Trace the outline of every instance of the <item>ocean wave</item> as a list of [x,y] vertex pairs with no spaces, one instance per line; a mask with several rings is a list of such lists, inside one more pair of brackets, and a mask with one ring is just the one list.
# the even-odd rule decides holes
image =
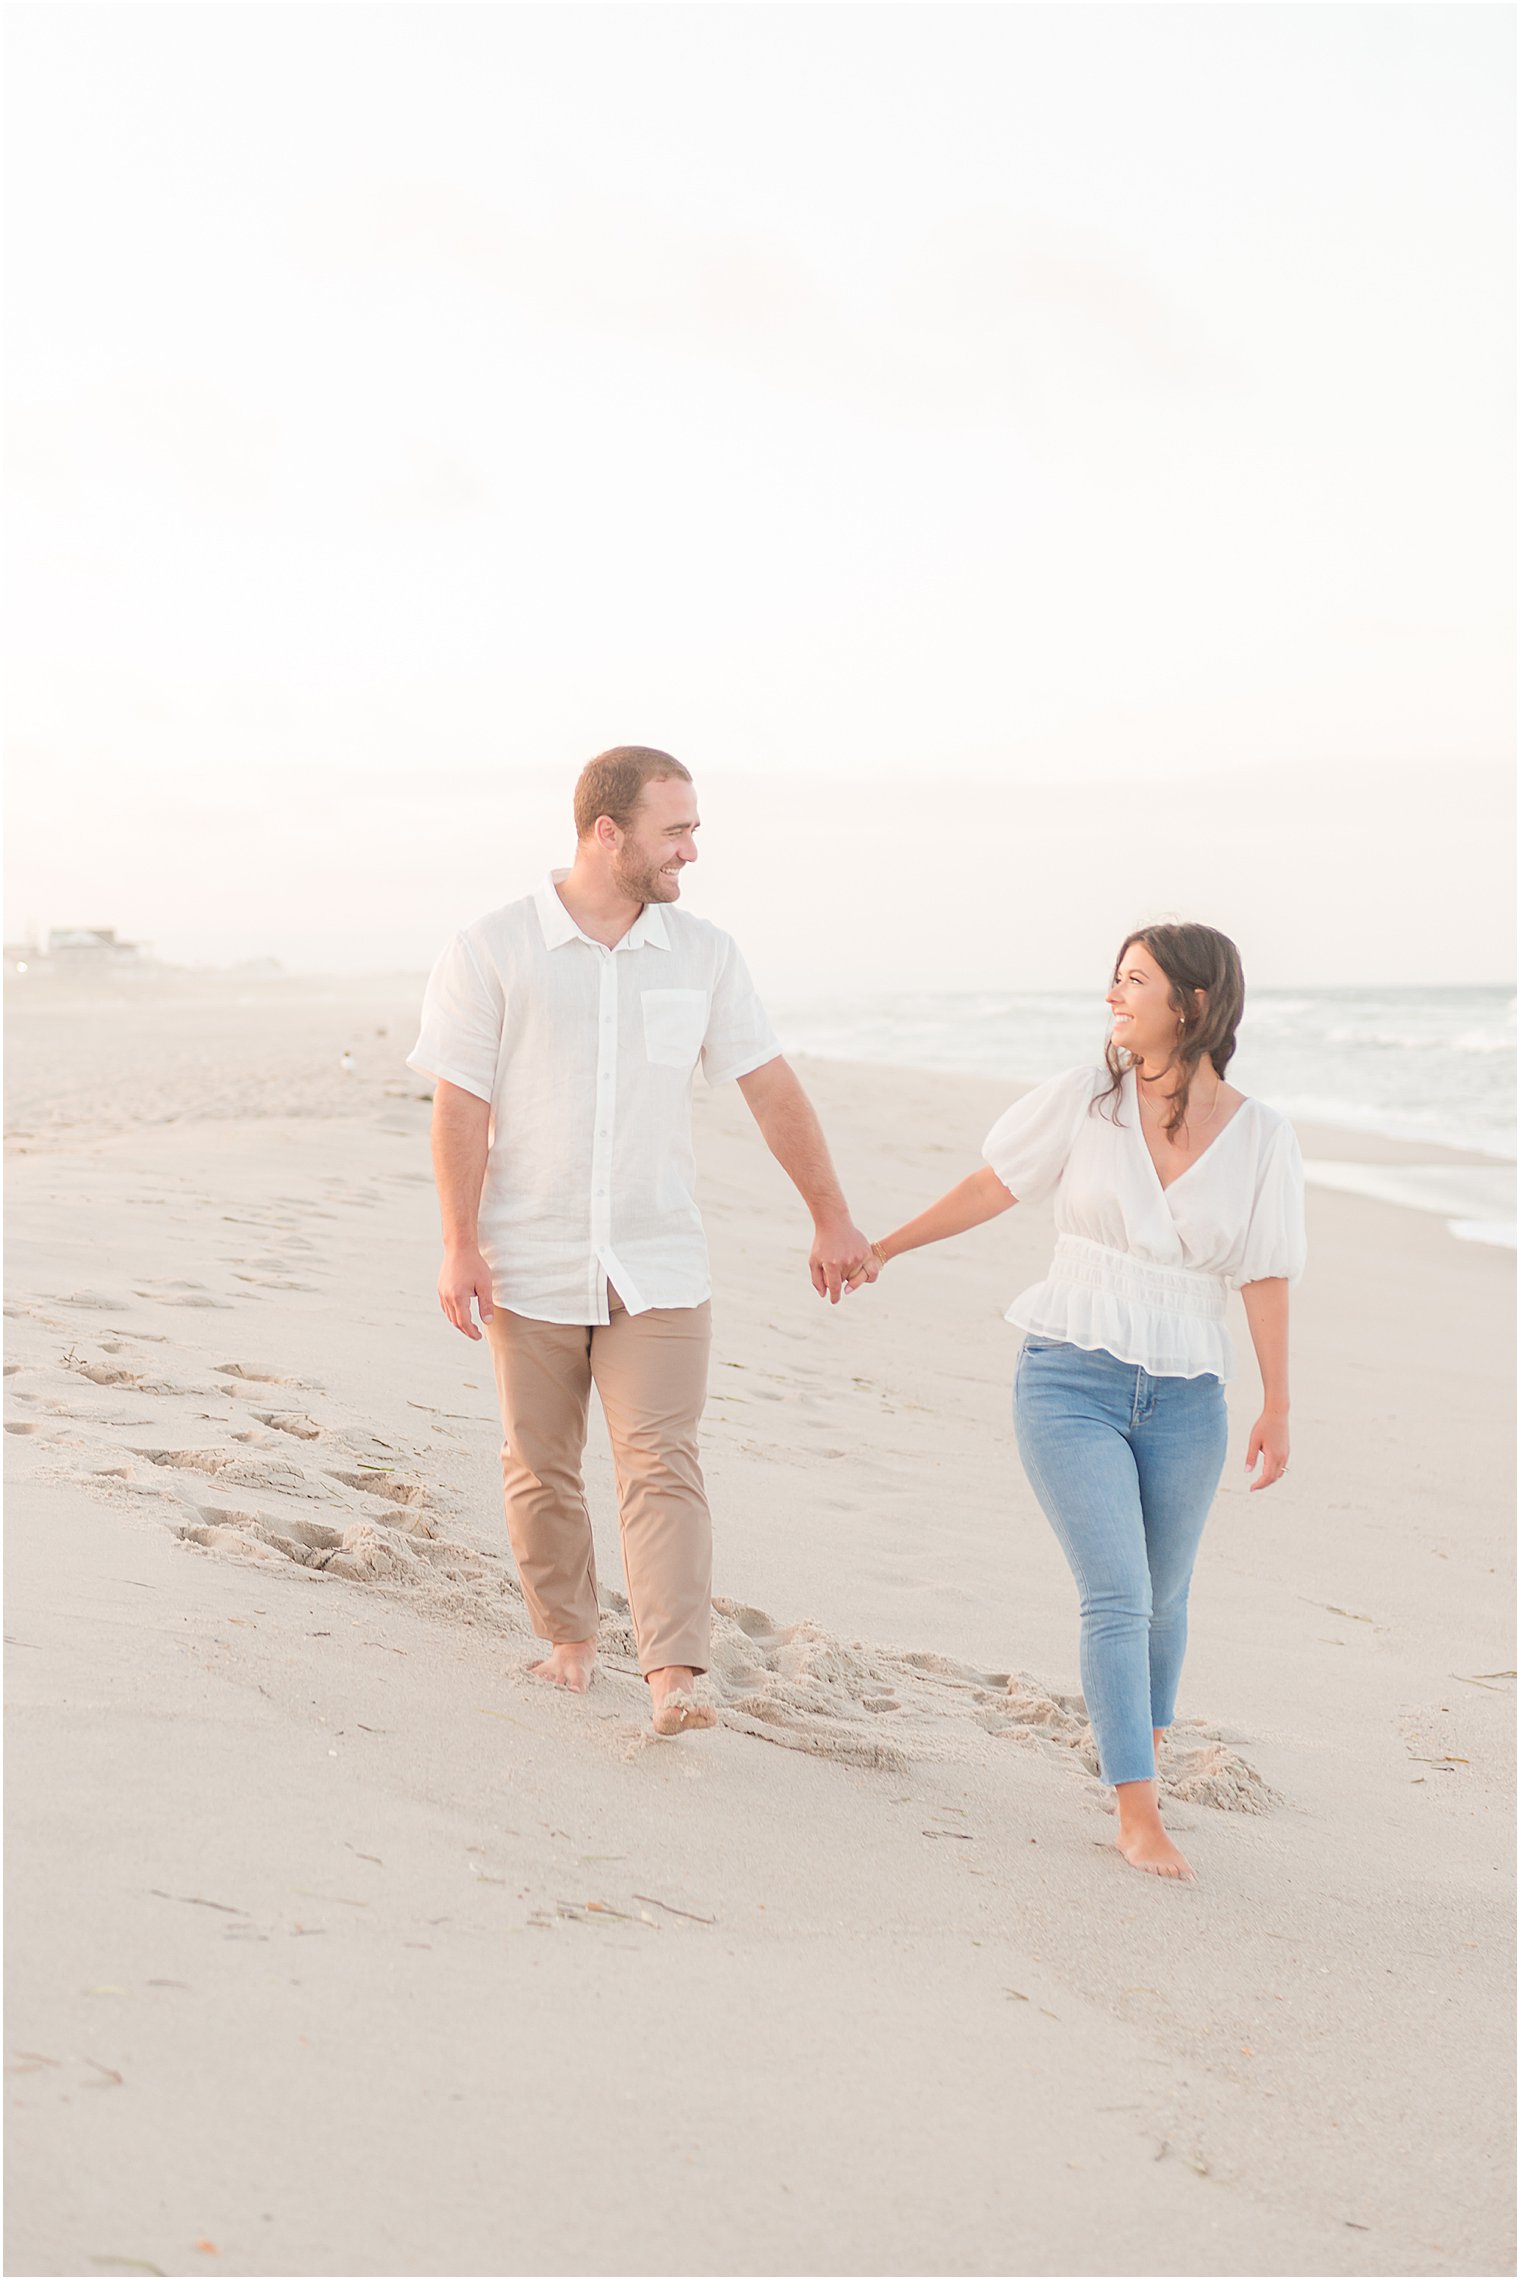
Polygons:
[[1517,1249],[1517,1227],[1515,1221],[1491,1221],[1454,1219],[1448,1221],[1450,1232],[1460,1239],[1513,1250]]
[[1401,1051],[1425,1054],[1435,1051],[1480,1054],[1515,1053],[1514,1034],[1480,1030],[1468,1030],[1453,1034],[1443,1034],[1433,1028],[1422,1030],[1378,1031],[1355,1025],[1341,1025],[1322,1031],[1320,1042],[1333,1046],[1349,1046],[1384,1051]]
[[1441,1148],[1486,1154],[1499,1164],[1515,1161],[1513,1120],[1500,1114],[1474,1115],[1459,1100],[1450,1103],[1450,1113],[1433,1112],[1428,1101],[1409,1107],[1391,1103],[1373,1103],[1344,1094],[1294,1092],[1275,1087],[1270,1094],[1271,1103],[1297,1122],[1364,1132]]
[[[1514,1159],[1514,1050],[1507,990],[1463,990],[1273,992],[1255,994],[1241,1026],[1238,1056],[1229,1073],[1243,1088],[1303,1119],[1437,1147],[1484,1151],[1500,1162]],[[1030,1084],[1070,1066],[1100,1063],[1107,1031],[1100,993],[1000,991],[829,997],[774,1010],[788,1045],[825,1056],[996,1077],[1015,1085]]]

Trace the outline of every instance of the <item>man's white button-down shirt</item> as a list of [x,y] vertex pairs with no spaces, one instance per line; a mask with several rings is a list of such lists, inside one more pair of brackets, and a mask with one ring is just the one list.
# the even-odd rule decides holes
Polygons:
[[478,1220],[480,1248],[492,1272],[494,1301],[514,1313],[554,1323],[607,1323],[609,1280],[630,1312],[700,1305],[710,1294],[709,1254],[694,1192],[690,1089],[698,1061],[709,1084],[739,1078],[776,1057],[781,1050],[731,937],[673,904],[650,904],[611,950],[581,932],[557,893],[560,870],[536,892],[479,920],[455,937],[431,971],[411,1069],[469,1091],[490,1104],[489,1151]]

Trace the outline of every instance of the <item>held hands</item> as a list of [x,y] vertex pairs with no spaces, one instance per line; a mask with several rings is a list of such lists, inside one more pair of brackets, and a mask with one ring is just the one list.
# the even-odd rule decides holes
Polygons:
[[1259,1476],[1249,1484],[1251,1493],[1274,1485],[1288,1471],[1289,1437],[1287,1416],[1281,1413],[1263,1412],[1252,1429],[1246,1460],[1246,1469],[1249,1475],[1260,1457],[1262,1466]]
[[836,1305],[842,1293],[855,1290],[861,1281],[875,1281],[882,1265],[869,1242],[845,1212],[837,1218],[817,1221],[809,1262],[810,1277],[817,1293]]
[[472,1319],[472,1300],[477,1304],[481,1324],[489,1324],[493,1313],[492,1281],[489,1267],[477,1247],[470,1246],[446,1251],[438,1283],[438,1294],[441,1307],[450,1322],[471,1340],[478,1341],[482,1334]]
[[878,1279],[887,1262],[879,1242],[872,1241],[867,1247],[866,1254],[858,1266],[851,1270],[843,1286],[848,1294],[865,1283],[871,1283]]

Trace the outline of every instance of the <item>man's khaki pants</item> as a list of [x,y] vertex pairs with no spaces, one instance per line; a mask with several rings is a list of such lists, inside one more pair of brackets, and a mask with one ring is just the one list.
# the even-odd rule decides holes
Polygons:
[[705,1400],[711,1329],[710,1304],[629,1314],[609,1290],[609,1324],[584,1326],[537,1321],[496,1306],[488,1326],[504,1429],[502,1460],[507,1527],[536,1635],[556,1644],[595,1638],[599,1612],[592,1532],[581,1473],[591,1385],[595,1382],[608,1427],[618,1491],[623,1559],[640,1670],[709,1667],[712,1528],[697,1451],[698,1426]]

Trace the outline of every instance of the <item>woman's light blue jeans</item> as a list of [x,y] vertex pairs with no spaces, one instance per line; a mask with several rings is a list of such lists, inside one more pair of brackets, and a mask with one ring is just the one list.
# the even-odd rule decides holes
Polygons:
[[1186,1642],[1188,1593],[1197,1547],[1223,1468],[1227,1438],[1226,1396],[1218,1377],[1158,1377],[1101,1351],[1030,1338],[1020,1352],[1014,1402],[1018,1448],[1032,1487],[1062,1547],[1078,1587],[1081,1618],[1080,1663],[1083,1690],[1104,1781],[1113,1785],[1152,1778],[1155,1768],[1152,1732],[1172,1722]]

